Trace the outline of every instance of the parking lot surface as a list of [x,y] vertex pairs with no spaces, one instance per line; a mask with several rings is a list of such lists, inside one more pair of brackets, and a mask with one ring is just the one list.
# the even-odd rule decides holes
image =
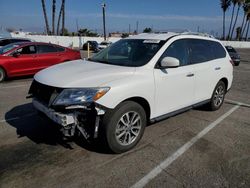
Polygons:
[[31,104],[31,100],[25,98],[32,81],[31,77],[12,79],[0,84],[0,187],[78,187],[179,187],[250,187],[250,49],[239,50],[242,60],[240,66],[234,68],[234,80],[232,88],[226,97],[226,101],[219,111],[211,112],[201,108],[192,110],[151,125],[146,128],[144,136],[135,149],[123,154],[117,155],[108,152],[100,146],[93,146],[82,140],[65,141],[60,135],[52,122],[39,117]]

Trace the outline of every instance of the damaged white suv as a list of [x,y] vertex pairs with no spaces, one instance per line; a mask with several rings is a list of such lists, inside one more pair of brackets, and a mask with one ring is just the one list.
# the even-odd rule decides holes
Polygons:
[[78,60],[54,66],[44,70],[35,75],[34,79],[29,92],[29,97],[33,97],[33,103],[36,109],[42,112],[55,122],[61,125],[64,136],[73,136],[77,133],[81,133],[86,139],[103,138],[113,152],[118,153],[128,151],[138,143],[142,136],[147,123],[161,120],[200,105],[207,104],[211,110],[218,110],[223,103],[226,92],[230,89],[233,77],[232,61],[222,44],[217,40],[212,38],[190,34],[164,33],[166,34],[143,34],[120,40],[87,60]]

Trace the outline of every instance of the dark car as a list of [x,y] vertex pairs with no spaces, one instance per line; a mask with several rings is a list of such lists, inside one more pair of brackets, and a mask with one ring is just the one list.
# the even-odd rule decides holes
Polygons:
[[92,51],[96,52],[100,51],[99,46],[99,44],[95,41],[87,41],[83,46],[82,50],[83,49],[84,50],[88,50],[88,43],[89,45],[89,50]]
[[32,75],[43,69],[56,64],[62,63],[67,61],[76,60],[81,58],[80,52],[68,48],[53,44],[48,43],[30,42],[22,42],[10,44],[0,48],[0,82],[4,80],[7,77],[12,77],[28,75]]
[[240,56],[235,49],[231,46],[226,46],[226,48],[230,56],[233,61],[235,66],[239,66],[240,62]]
[[29,39],[19,38],[0,38],[0,48],[9,44],[20,42],[33,42]]

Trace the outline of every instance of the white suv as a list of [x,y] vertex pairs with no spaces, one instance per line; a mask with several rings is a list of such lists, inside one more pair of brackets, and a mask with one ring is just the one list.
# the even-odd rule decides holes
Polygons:
[[188,34],[165,33],[167,34],[143,34],[120,40],[87,60],[78,60],[54,66],[36,74],[29,93],[33,100],[35,108],[47,115],[52,120],[61,125],[64,136],[73,136],[77,133],[83,136],[87,139],[102,138],[113,152],[118,153],[127,151],[135,146],[141,138],[147,123],[161,120],[200,105],[207,104],[211,110],[218,110],[223,103],[226,92],[231,88],[233,76],[232,60],[221,43],[217,40],[212,38]]

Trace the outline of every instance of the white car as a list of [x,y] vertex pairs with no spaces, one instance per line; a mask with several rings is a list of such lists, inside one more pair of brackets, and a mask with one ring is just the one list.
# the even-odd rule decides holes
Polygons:
[[99,46],[100,51],[101,50],[106,48],[112,44],[113,43],[108,41],[104,41],[100,43]]
[[109,47],[101,51],[88,60],[78,60],[54,66],[36,74],[29,93],[37,110],[42,112],[55,122],[61,125],[64,135],[71,136],[81,133],[86,139],[103,138],[111,150],[116,153],[126,152],[135,146],[141,138],[147,123],[159,121],[197,106],[207,104],[211,110],[218,110],[223,103],[225,95],[231,86],[233,78],[233,71],[232,60],[221,43],[216,39],[188,34],[167,33],[165,34],[143,34],[120,40]]

